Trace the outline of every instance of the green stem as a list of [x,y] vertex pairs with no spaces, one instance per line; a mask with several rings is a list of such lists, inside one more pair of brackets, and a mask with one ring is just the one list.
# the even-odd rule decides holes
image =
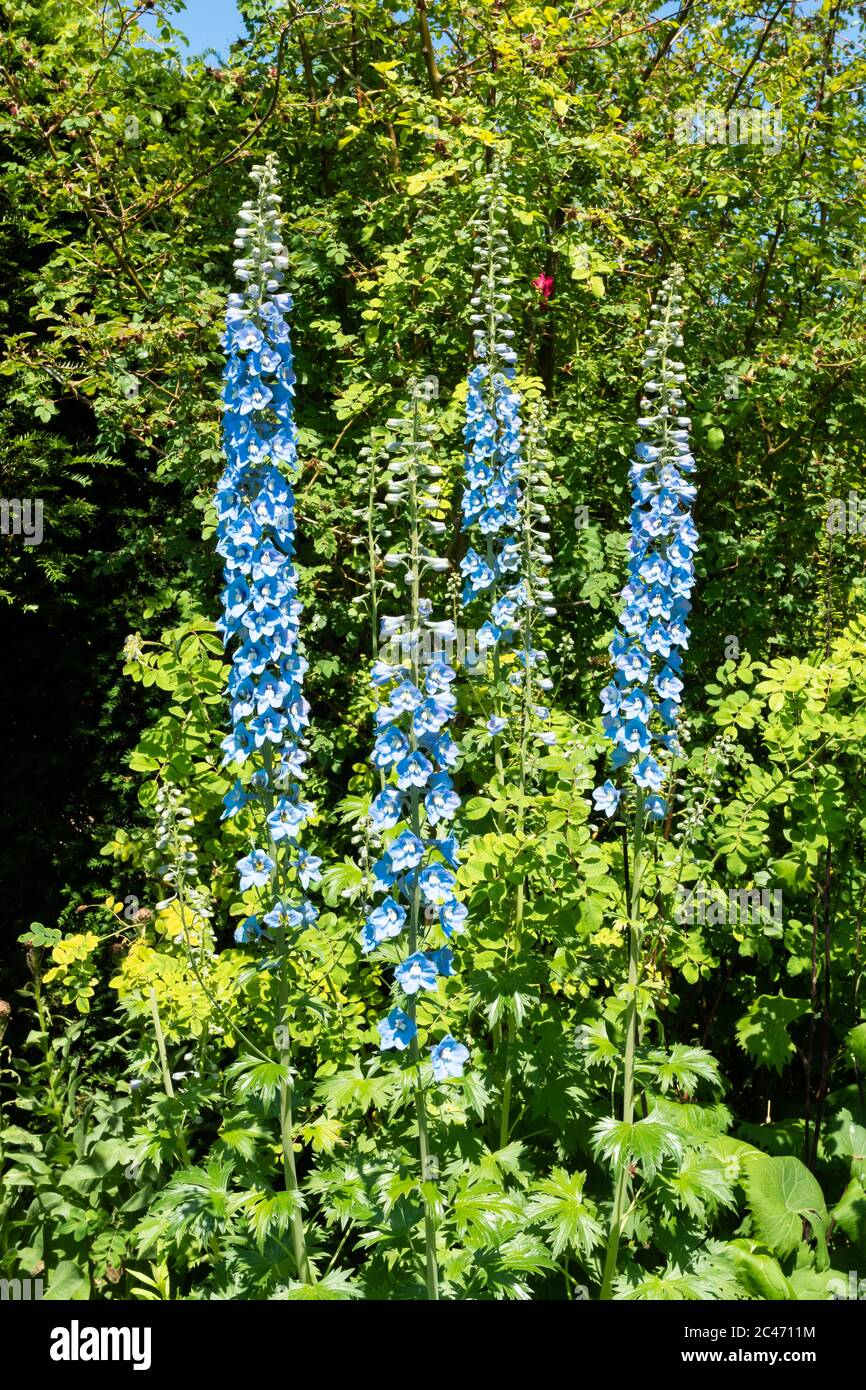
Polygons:
[[[519,799],[516,822],[516,832],[520,851],[524,832],[526,795],[528,783],[528,746],[530,727],[530,709],[533,701],[532,670],[529,655],[533,647],[533,605],[534,599],[532,557],[532,449],[528,448],[523,502],[524,506],[522,539],[524,547],[523,577],[527,587],[528,602],[523,607],[522,632],[523,649],[526,654],[521,692],[519,764]],[[518,1029],[515,1013],[512,1009],[507,1020],[505,1061],[499,1139],[499,1147],[504,1148],[508,1143],[510,1132],[510,1113],[513,1085],[513,1057]],[[519,955],[522,939],[526,881],[524,876],[516,886],[513,937],[513,954]],[[506,941],[506,962],[510,953],[511,942]]]
[[[371,654],[374,662],[377,656],[379,637],[379,613],[376,536],[375,531],[375,506],[377,475],[379,459],[376,442],[372,439],[370,447],[370,473],[368,481],[368,490],[366,520],[367,528],[367,551],[371,625]],[[385,768],[379,768],[379,790],[384,790],[386,783]],[[369,863],[369,826],[365,830],[365,848],[367,852],[365,863]]]
[[[486,302],[486,362],[488,370],[484,389],[488,411],[495,417],[496,401],[493,377],[496,360],[497,322],[497,272],[495,252],[498,207],[493,195],[488,206],[487,231]],[[510,1060],[513,1041],[514,1021],[513,1014],[507,1019],[504,1032],[504,1045],[505,1051],[503,1085],[499,1132],[499,1148],[504,1147],[507,1142],[512,1086]],[[499,643],[493,646],[492,663],[492,710],[494,717],[501,717],[503,708],[501,693],[502,671]],[[493,737],[493,751],[496,780],[503,792],[505,787],[505,767],[501,735],[497,732]],[[486,557],[488,566],[494,570],[495,553],[492,537],[487,536]],[[497,1054],[503,1040],[503,1030],[498,1020],[493,1029],[493,1043]],[[502,834],[505,828],[499,815],[495,817],[497,830]],[[509,947],[506,938],[506,955]]]
[[[149,999],[163,1084],[166,1096],[170,1099],[174,1099],[175,1095],[168,1063],[164,1035],[162,1028],[155,989],[151,988],[149,992]],[[191,1166],[191,1160],[183,1130],[179,1129],[177,1136],[177,1145],[183,1164],[187,1167]]]
[[292,1193],[296,1200],[291,1217],[292,1245],[298,1277],[303,1284],[313,1285],[315,1280],[307,1252],[305,1228],[300,1203],[300,1193],[294,1156],[293,1139],[293,1118],[291,1102],[291,1082],[289,1078],[290,1056],[287,1051],[281,1058],[281,1064],[286,1073],[280,1084],[280,1124],[284,1181],[286,1190]]
[[[638,1037],[639,1015],[637,993],[640,976],[642,931],[640,908],[641,882],[644,864],[643,847],[645,820],[645,794],[638,788],[636,800],[633,839],[633,854],[629,919],[628,995],[626,1008],[622,1119],[624,1126],[632,1126],[634,1114],[635,1055]],[[625,1156],[617,1172],[610,1228],[600,1294],[600,1300],[611,1300],[612,1284],[616,1275],[619,1247],[628,1209],[626,1205],[630,1161]],[[661,419],[660,457],[665,460],[668,456],[674,419],[669,409],[671,390],[667,381],[673,294],[675,286],[671,278],[668,285],[661,335],[662,350],[659,366],[662,389],[657,408]]]
[[34,1000],[36,1006],[41,1042],[41,1047],[47,1080],[50,1109],[60,1138],[65,1138],[66,1128],[64,1124],[63,1107],[58,1093],[56,1071],[54,1063],[50,1032],[51,1021],[43,999],[41,987],[41,948],[33,947],[33,964]]
[[505,1148],[508,1142],[510,1130],[510,1110],[513,1086],[512,1057],[513,1046],[516,1040],[516,1023],[512,1012],[507,1021],[505,1040],[505,1069],[503,1083],[499,1138],[499,1149]]
[[[438,1301],[439,1297],[436,1245],[436,1222],[422,1189],[430,1175],[430,1157],[427,1110],[424,1090],[420,1082],[420,1054],[416,1032],[410,1045],[410,1061],[419,1080],[414,1089],[414,1097],[419,1143],[419,1155],[424,1213],[426,1284],[428,1299]],[[417,478],[417,453],[413,451],[409,474],[410,485],[411,583],[411,630],[416,633],[420,627],[420,556]],[[420,885],[416,874],[410,910],[409,931],[409,955],[414,954],[418,948],[421,910]],[[420,791],[413,787],[410,794],[410,821],[413,835],[420,838]],[[412,654],[412,681],[420,689],[421,677],[419,644],[416,640]],[[417,441],[419,430],[419,407],[416,399],[413,406],[412,441]],[[416,1014],[416,1000],[414,995],[407,1008],[408,1015],[414,1023]],[[410,745],[413,752],[417,746],[416,736],[410,724]]]
[[[285,1188],[295,1198],[290,1221],[293,1250],[298,1280],[309,1285],[316,1282],[308,1257],[305,1227],[301,1205],[301,1196],[294,1155],[294,1127],[292,1105],[291,1042],[288,1024],[289,974],[288,967],[288,931],[285,924],[278,929],[279,986],[277,1010],[277,1026],[274,1031],[274,1040],[278,1048],[281,1071],[279,1095],[282,1162]],[[286,865],[278,847],[271,836],[270,850],[275,866],[271,876],[271,883],[274,894],[279,895],[282,887],[287,887]],[[272,754],[269,749],[265,759],[268,776],[268,788],[273,788]],[[273,806],[275,799],[271,790],[269,803]]]
[[[640,918],[641,879],[643,870],[644,794],[639,790],[637,796],[634,827],[631,896],[629,924],[628,997],[626,1016],[622,1118],[624,1126],[633,1124],[635,1061],[638,1027],[638,1012],[637,991],[640,975],[640,949],[642,933]],[[603,1301],[610,1300],[612,1283],[617,1271],[617,1261],[625,1214],[628,1177],[628,1160],[624,1157],[617,1174],[613,1207],[600,1296]]]
[[[436,1251],[436,1224],[428,1203],[424,1198],[425,1248],[426,1256],[426,1284],[428,1300],[439,1301],[438,1270]],[[429,1172],[429,1147],[426,1106],[423,1088],[419,1085],[415,1092],[415,1098],[419,1137],[419,1149],[422,1177],[422,1182],[427,1180]],[[414,1056],[413,1061],[418,1065],[418,1056],[417,1039],[413,1039]]]
[[284,925],[278,932],[278,949],[280,961],[280,973],[278,1015],[279,1022],[275,1034],[280,1056],[281,1075],[279,1096],[280,1104],[280,1125],[283,1171],[285,1187],[295,1198],[291,1218],[292,1243],[298,1279],[303,1283],[312,1285],[315,1281],[308,1257],[304,1222],[300,1202],[300,1192],[294,1155],[293,1116],[291,1098],[293,1084],[291,1076],[291,1045],[287,1021],[288,1005],[288,946],[287,931]]
[[[508,1143],[510,1131],[510,1113],[513,1085],[513,1072],[514,1050],[518,1030],[516,1017],[513,1008],[509,1013],[506,1026],[505,1059],[499,1139],[499,1147],[504,1148]],[[520,852],[524,829],[524,806],[527,781],[527,764],[528,710],[527,687],[530,683],[529,664],[527,659],[524,687],[524,698],[521,722],[519,801],[516,824],[516,831]],[[525,878],[521,878],[516,887],[513,933],[511,942],[506,941],[506,962],[513,944],[513,953],[516,957],[520,952],[522,937],[525,899]]]
[[374,659],[378,648],[379,637],[378,624],[378,597],[377,558],[374,514],[378,463],[379,459],[376,444],[372,440],[370,448],[370,472],[369,476],[366,518],[367,530],[367,550],[370,604],[371,630],[371,646]]

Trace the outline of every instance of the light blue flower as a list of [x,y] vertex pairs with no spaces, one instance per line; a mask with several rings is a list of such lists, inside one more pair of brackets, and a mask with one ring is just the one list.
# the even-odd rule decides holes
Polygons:
[[459,854],[459,845],[455,834],[433,840],[432,848],[438,850],[445,862],[452,868],[456,870],[459,866],[460,861]]
[[247,796],[240,781],[236,780],[231,789],[226,794],[224,800],[224,810],[220,819],[228,819],[234,817],[247,803]]
[[438,1081],[460,1078],[464,1073],[464,1066],[470,1055],[467,1047],[448,1034],[435,1046],[431,1050],[431,1060],[434,1077]]
[[433,767],[426,757],[416,749],[396,764],[397,784],[400,789],[406,791],[413,787],[424,789],[433,773]]
[[394,872],[389,860],[384,856],[373,865],[372,872],[373,883],[376,891],[388,891],[396,884],[400,874]]
[[424,842],[410,831],[406,830],[390,843],[386,851],[386,856],[392,870],[395,874],[401,874],[415,867],[421,863],[425,853]]
[[290,839],[294,838],[307,819],[305,806],[284,796],[278,800],[274,809],[267,817],[267,822],[273,841],[277,843],[284,839]]
[[452,706],[451,700],[441,693],[440,695],[428,698],[414,711],[412,723],[414,732],[418,738],[433,734],[438,734],[442,727],[447,723]]
[[274,862],[263,849],[253,849],[249,854],[237,862],[237,868],[240,874],[240,889],[242,893],[252,886],[261,887],[268,883],[275,866]]
[[683,688],[683,683],[667,665],[663,670],[653,681],[653,687],[662,700],[677,702]]
[[453,896],[453,892],[456,881],[455,875],[442,864],[431,864],[421,871],[418,881],[423,900],[428,906],[439,907],[443,905]]
[[437,737],[427,737],[423,740],[423,744],[442,770],[455,767],[459,756],[459,750],[457,744],[447,733],[443,732]]
[[[442,523],[404,507],[409,489],[420,492],[441,475],[441,468],[428,453],[433,427],[426,419],[426,407],[411,406],[399,422],[390,422],[397,436],[389,446],[388,499],[399,511],[388,539],[388,569],[404,569],[411,602],[409,614],[381,617],[381,638],[399,650],[405,663],[376,661],[370,679],[378,700],[374,716],[376,732],[371,761],[381,774],[381,788],[371,799],[367,825],[368,840],[375,852],[365,878],[373,893],[386,894],[380,906],[368,910],[360,935],[362,952],[369,954],[385,942],[393,942],[389,953],[397,954],[394,982],[411,999],[422,991],[436,991],[439,978],[453,972],[451,955],[438,941],[461,927],[467,911],[454,897],[458,857],[455,837],[436,833],[454,817],[461,803],[449,773],[458,761],[458,748],[448,729],[458,703],[452,689],[457,674],[445,655],[444,646],[457,640],[454,620],[436,620],[431,600],[419,592],[418,578],[447,569],[447,565],[421,537],[425,529],[432,540],[445,528]],[[407,1014],[397,1008],[378,1024],[383,1049],[403,1050],[416,1033],[413,1005]],[[470,554],[462,567],[473,583],[484,582],[485,562]],[[453,918],[448,929],[436,917],[446,904],[453,905]],[[418,556],[420,544],[420,574],[410,570],[410,556]],[[410,534],[402,545],[394,532],[407,525]],[[476,482],[485,478],[480,468]]]
[[653,703],[647,692],[639,688],[627,688],[620,693],[619,712],[625,721],[639,720],[646,725],[649,721],[653,712]]
[[369,819],[371,827],[376,831],[392,828],[401,820],[403,812],[403,796],[399,789],[390,787],[382,790],[371,802]]
[[[228,688],[233,729],[222,741],[224,766],[252,762],[253,770],[245,789],[237,779],[223,802],[227,820],[245,808],[259,827],[266,807],[268,829],[275,845],[288,840],[292,844],[313,810],[299,795],[305,753],[299,743],[309,720],[309,707],[301,689],[306,665],[299,648],[300,603],[293,557],[295,527],[292,477],[298,466],[293,409],[294,374],[288,321],[291,299],[281,288],[287,254],[282,242],[276,165],[271,158],[251,171],[258,195],[244,206],[235,242],[242,250],[235,264],[243,290],[230,294],[225,318],[222,437],[226,463],[215,493],[217,551],[224,561],[222,616],[217,626],[232,657]],[[241,891],[267,885],[276,867],[267,852],[256,849],[238,863]],[[321,861],[299,850],[294,869],[302,890],[318,880]],[[314,910],[303,902],[291,908],[300,924],[316,920]]]
[[321,872],[322,860],[301,847],[297,852],[296,867],[300,884],[304,890],[321,882],[322,876]]
[[689,448],[688,421],[680,386],[684,366],[676,361],[676,349],[681,343],[680,271],[675,270],[665,283],[654,307],[644,365],[653,378],[648,384],[638,427],[652,432],[652,440],[638,442],[629,475],[632,488],[631,532],[628,544],[628,580],[621,593],[623,607],[609,652],[617,677],[602,693],[604,732],[613,745],[612,766],[630,766],[631,776],[641,791],[653,793],[643,801],[652,820],[666,815],[663,800],[657,794],[667,779],[671,756],[681,754],[677,731],[683,685],[681,652],[687,649],[690,635],[687,625],[698,535],[689,510],[697,492],[690,478],[696,467]]
[[465,930],[465,924],[468,917],[468,910],[465,904],[453,898],[442,905],[439,912],[439,919],[443,932],[450,938],[455,932],[459,934]]
[[595,805],[595,809],[598,813],[610,816],[614,814],[618,806],[622,792],[608,779],[603,785],[594,789],[592,794]]
[[260,939],[262,934],[262,930],[255,915],[247,917],[234,931],[234,939],[237,944],[247,944],[252,941]]
[[[513,385],[516,356],[508,341],[510,335],[509,292],[500,248],[507,210],[499,185],[501,174],[497,171],[487,176],[485,194],[476,222],[476,259],[487,268],[473,304],[477,311],[473,333],[476,361],[468,376],[464,436],[466,451],[462,505],[463,527],[488,555],[484,559],[471,544],[460,567],[465,579],[463,603],[468,606],[481,595],[494,599],[492,614],[497,629],[510,628],[517,615],[517,604],[509,600],[504,610],[496,600],[496,591],[503,578],[520,566],[515,534],[519,526],[521,443],[520,398]],[[485,627],[485,645],[495,643],[503,634],[488,623]]]
[[424,802],[430,824],[435,825],[441,821],[453,819],[460,806],[460,798],[453,789],[451,778],[445,773],[438,773],[430,777]]
[[633,777],[638,786],[644,789],[650,789],[655,792],[660,791],[665,781],[665,774],[663,770],[654,758],[650,756],[643,759],[633,767]]
[[446,978],[454,975],[453,964],[454,957],[453,952],[449,947],[444,947],[433,950],[431,950],[426,953],[429,959],[434,965],[438,974]]
[[383,686],[405,675],[405,669],[398,665],[393,665],[380,660],[375,662],[371,672],[371,680],[374,686]]
[[271,910],[263,919],[264,923],[273,930],[288,930],[293,924],[293,918],[294,910],[290,904],[278,901]]
[[318,917],[318,910],[315,905],[307,900],[304,900],[297,905],[289,905],[289,916],[290,924],[296,927],[314,925]]
[[243,723],[237,723],[230,734],[223,738],[220,745],[224,751],[223,766],[233,763],[243,763],[253,750],[255,745],[251,734]]
[[409,753],[409,743],[402,731],[394,727],[390,727],[382,733],[376,739],[371,759],[376,766],[386,770],[392,767]]
[[436,965],[424,955],[416,952],[405,959],[395,970],[395,979],[405,993],[412,996],[422,989],[435,990],[438,986],[438,979]]
[[369,913],[366,922],[364,941],[364,950],[371,950],[386,940],[399,936],[406,921],[406,909],[390,895],[378,906]]
[[390,695],[389,706],[398,713],[402,713],[408,710],[415,710],[422,702],[423,698],[422,694],[412,682],[404,679]]
[[402,1009],[395,1007],[386,1017],[378,1022],[377,1026],[380,1036],[380,1047],[382,1051],[393,1049],[403,1051],[408,1047],[417,1033],[417,1027],[413,1020]]
[[630,719],[619,725],[616,732],[615,741],[621,744],[629,753],[644,752],[648,750],[651,744],[651,735],[646,725],[637,719]]
[[425,688],[428,694],[434,694],[448,690],[456,678],[456,671],[441,657],[436,657],[431,663],[427,670],[425,677]]

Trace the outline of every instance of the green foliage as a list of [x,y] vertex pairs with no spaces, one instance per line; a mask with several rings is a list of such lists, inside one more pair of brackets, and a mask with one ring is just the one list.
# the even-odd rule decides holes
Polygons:
[[802,1239],[804,1222],[823,1248],[826,1234],[827,1213],[823,1195],[817,1180],[799,1160],[790,1156],[776,1158],[759,1154],[752,1159],[747,1170],[746,1190],[755,1228],[762,1241],[771,1252],[782,1257],[794,1253]]
[[747,1054],[760,1065],[773,1068],[780,1074],[795,1048],[788,1032],[789,1025],[809,1011],[808,1001],[785,998],[781,996],[761,996],[752,1002],[746,1015],[737,1023],[737,1040]]
[[[435,1213],[443,1298],[528,1300],[598,1295],[618,1176],[625,1174],[615,1296],[625,1300],[823,1300],[849,1269],[866,1276],[866,1024],[863,1011],[866,641],[863,529],[828,530],[829,504],[866,487],[866,318],[862,229],[864,60],[827,6],[806,19],[784,6],[768,24],[731,0],[666,21],[647,3],[622,16],[463,0],[426,5],[435,43],[425,44],[420,15],[367,0],[311,19],[262,0],[244,4],[248,35],[219,67],[183,55],[168,19],[154,44],[130,4],[113,30],[96,3],[6,4],[0,41],[5,350],[0,369],[0,492],[45,502],[43,544],[0,536],[0,599],[9,631],[4,770],[14,813],[0,852],[12,1015],[0,1014],[0,1272],[9,1277],[44,1274],[49,1299],[413,1299],[423,1296],[424,1217]],[[472,261],[470,219],[493,152],[506,164],[520,390],[547,401],[556,613],[540,620],[557,742],[521,766],[518,746],[494,752],[483,728],[514,666],[460,683],[460,890],[471,910],[459,974],[419,1010],[419,1022],[472,1040],[472,1065],[432,1106],[433,1166],[419,1179],[410,1087],[370,1057],[389,984],[380,963],[359,968],[370,713],[366,676],[386,574],[367,575],[368,442],[377,442],[411,375],[437,376],[436,436],[449,524],[458,510]],[[324,865],[324,913],[296,943],[285,984],[293,1036],[290,1071],[273,1039],[277,981],[230,934],[251,908],[234,886],[244,821],[219,822],[225,704],[211,492],[219,472],[220,325],[231,276],[233,218],[248,162],[275,153],[287,208],[299,426],[298,553],[313,724],[309,786]],[[619,827],[599,828],[586,805],[603,748],[597,702],[625,559],[626,480],[642,332],[663,266],[685,266],[687,391],[697,444],[701,553],[686,677],[689,756],[643,872],[640,978],[628,984],[626,861]],[[188,805],[209,918],[167,901],[153,808],[166,784]],[[679,113],[700,104],[775,111],[780,147],[672,139]],[[630,1010],[638,1017],[633,1120],[614,1118]],[[300,1280],[289,1233],[302,1206],[316,1282]],[[683,892],[702,887],[704,909],[683,915]],[[287,1150],[299,1170],[300,1199],[285,1187]],[[738,895],[766,892],[768,904],[740,913]],[[548,300],[531,283],[542,272],[555,281]]]

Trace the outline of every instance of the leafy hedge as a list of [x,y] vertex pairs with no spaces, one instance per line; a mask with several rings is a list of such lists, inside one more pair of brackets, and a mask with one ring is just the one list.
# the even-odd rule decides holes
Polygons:
[[[502,3],[420,3],[405,13],[365,0],[349,10],[243,5],[249,35],[221,66],[180,58],[168,4],[128,6],[112,29],[95,3],[0,5],[6,342],[0,385],[1,495],[45,500],[44,543],[2,536],[0,577],[9,655],[4,757],[12,816],[0,851],[9,1009],[0,1011],[2,1273],[47,1272],[52,1297],[423,1297],[425,1216],[434,1220],[444,1296],[561,1298],[599,1289],[617,1173],[631,1182],[615,1297],[815,1299],[866,1273],[862,967],[866,609],[857,491],[864,476],[863,64],[854,18],[833,4],[805,18],[726,3],[661,19],[649,4],[608,14]],[[471,681],[461,698],[461,889],[473,926],[458,977],[444,991],[447,1018],[473,1038],[473,1066],[434,1105],[435,1169],[418,1179],[414,1122],[404,1074],[369,1059],[388,984],[360,955],[373,656],[366,528],[371,462],[414,378],[436,376],[432,441],[452,497],[460,488],[476,201],[496,158],[510,225],[518,383],[528,404],[546,398],[556,615],[545,619],[557,740],[520,796],[513,762],[497,768]],[[246,167],[268,150],[280,167],[298,389],[297,545],[312,721],[310,776],[327,909],[291,958],[294,1154],[316,1283],[304,1281],[288,1237],[302,1201],[287,1181],[268,979],[230,934],[244,911],[233,868],[246,842],[220,819],[226,714],[212,498],[220,471],[220,335]],[[627,494],[644,329],[663,271],[684,266],[687,392],[699,468],[697,577],[686,694],[690,741],[676,817],[645,866],[646,963],[637,993],[628,990],[622,840],[590,818],[588,798],[604,746],[597,710],[625,562]],[[214,905],[192,932],[163,901],[158,823],[167,786]],[[778,142],[680,140],[683,111],[773,110]],[[625,1128],[617,1106],[625,1021],[638,1000],[637,1119]],[[711,905],[742,888],[783,892],[784,912],[741,923]],[[678,875],[710,896],[697,920],[677,920],[672,898]],[[514,902],[525,895],[524,951],[513,952]],[[137,21],[155,7],[165,23],[156,45]],[[504,1079],[513,1090],[512,1121],[500,1143]],[[846,530],[826,525],[836,499],[846,499]]]

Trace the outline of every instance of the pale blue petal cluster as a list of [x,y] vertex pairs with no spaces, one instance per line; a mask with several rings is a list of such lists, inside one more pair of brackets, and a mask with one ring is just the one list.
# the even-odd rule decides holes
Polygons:
[[[297,466],[293,402],[295,378],[287,315],[293,304],[282,288],[287,256],[282,240],[276,168],[271,160],[251,171],[258,197],[243,205],[235,245],[242,253],[234,265],[243,290],[229,296],[223,345],[225,349],[223,439],[226,464],[216,492],[217,549],[224,562],[223,617],[217,625],[233,658],[228,687],[232,728],[222,742],[224,766],[239,765],[244,769],[224,799],[224,818],[234,817],[247,806],[260,809],[270,841],[289,848],[296,877],[303,891],[319,879],[320,861],[299,847],[298,836],[313,810],[301,793],[306,755],[302,742],[310,711],[302,691],[306,663],[299,649],[300,605],[293,559],[295,524],[292,478]],[[275,862],[262,848],[255,848],[238,863],[241,890],[269,886]],[[308,922],[311,909],[301,901],[284,913],[281,903],[263,919],[268,926]],[[247,922],[235,933],[239,942],[256,938]]]
[[[375,662],[370,681],[379,701],[374,718],[376,735],[370,761],[383,775],[383,787],[372,799],[368,821],[371,838],[381,846],[371,869],[372,890],[383,898],[368,912],[361,933],[362,950],[369,955],[387,943],[401,954],[393,978],[401,1003],[378,1023],[381,1050],[404,1051],[417,1036],[414,1012],[417,995],[438,990],[440,980],[453,975],[453,955],[446,942],[464,930],[467,911],[456,895],[457,841],[448,831],[461,803],[451,776],[458,752],[449,728],[458,704],[452,688],[457,675],[448,655],[457,635],[453,623],[433,620],[431,602],[421,597],[412,613],[381,618],[381,634],[390,659]],[[438,469],[427,462],[429,429],[419,422],[418,411],[411,408],[403,418],[388,423],[398,434],[389,471],[388,496],[401,518],[414,517],[417,534],[409,539],[410,558],[406,551],[392,550],[386,560],[392,570],[402,571],[409,592],[416,592],[421,577],[441,571],[441,563],[426,543],[426,533],[437,534],[426,519],[438,494]],[[442,1080],[462,1075],[469,1049],[447,1038],[430,1050],[435,1078]],[[411,921],[415,921],[415,941],[410,948]],[[448,1041],[450,1045],[440,1063],[440,1051]]]
[[464,434],[465,460],[462,525],[471,540],[462,564],[464,606],[486,594],[493,610],[486,624],[487,647],[512,638],[525,597],[515,579],[519,564],[516,536],[520,526],[522,425],[520,396],[514,385],[516,355],[511,343],[514,335],[510,310],[509,250],[500,172],[496,169],[486,179],[484,193],[480,196],[474,270],[481,275],[479,289],[471,301],[476,364],[469,373]]
[[[632,489],[631,533],[628,548],[628,581],[621,593],[623,605],[610,651],[615,678],[601,693],[604,728],[613,748],[612,767],[628,767],[633,781],[645,795],[644,808],[651,819],[662,819],[668,813],[665,798],[659,795],[666,783],[671,755],[682,753],[677,731],[683,687],[681,675],[690,634],[687,624],[695,575],[694,558],[699,539],[690,510],[697,494],[693,478],[696,470],[680,384],[684,379],[684,363],[675,359],[682,342],[681,272],[674,271],[660,292],[647,333],[648,343],[643,366],[652,378],[646,382],[639,426],[649,437],[637,444],[629,475]],[[596,810],[606,815],[614,814],[622,794],[609,779],[592,793]]]

